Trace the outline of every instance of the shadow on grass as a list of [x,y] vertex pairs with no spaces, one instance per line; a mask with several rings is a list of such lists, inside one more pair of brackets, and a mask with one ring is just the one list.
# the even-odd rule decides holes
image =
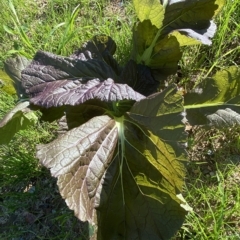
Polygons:
[[80,221],[74,216],[73,211],[69,210],[59,193],[56,183],[56,179],[52,178],[47,170],[40,171],[37,176],[31,178],[27,181],[21,180],[18,183],[18,176],[15,175],[16,180],[11,184],[0,188],[0,239],[11,239],[18,240],[22,239],[26,240],[37,239],[59,239],[70,240],[74,239],[79,240],[85,240],[89,239],[88,232],[88,223],[84,223]]

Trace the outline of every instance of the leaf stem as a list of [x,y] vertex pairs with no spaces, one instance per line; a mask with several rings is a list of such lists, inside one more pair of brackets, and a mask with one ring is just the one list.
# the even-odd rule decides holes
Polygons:
[[152,52],[153,52],[154,46],[155,46],[158,39],[161,33],[162,29],[159,29],[152,42],[150,46],[146,49],[141,57],[140,62],[141,63],[143,63],[148,66],[150,64]]
[[115,118],[116,123],[118,130],[118,135],[119,143],[118,143],[120,154],[119,152],[120,159],[120,163],[119,161],[120,167],[120,174],[121,184],[123,200],[123,205],[125,205],[124,187],[123,186],[123,173],[122,175],[123,164],[125,153],[125,143],[124,126],[124,116],[120,116],[122,117]]
[[229,105],[229,107],[236,106],[240,106],[237,104],[229,104],[222,102],[219,102],[215,103],[195,104],[184,106],[184,109],[195,109],[207,107],[212,107],[219,106],[223,105],[228,107]]
[[163,3],[162,5],[165,9],[168,4],[168,0],[163,0]]

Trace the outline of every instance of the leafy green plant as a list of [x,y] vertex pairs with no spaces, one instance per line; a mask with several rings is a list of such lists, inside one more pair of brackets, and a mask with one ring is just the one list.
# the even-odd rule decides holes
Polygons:
[[[89,222],[94,228],[93,237],[100,239],[132,239],[136,238],[169,239],[180,228],[188,211],[189,207],[181,195],[185,172],[184,163],[186,159],[184,147],[186,136],[184,132],[185,111],[188,115],[188,119],[191,124],[199,124],[200,120],[206,124],[208,120],[215,125],[229,124],[238,123],[238,114],[225,108],[238,106],[239,90],[231,91],[233,86],[238,86],[239,72],[236,67],[227,69],[227,74],[221,72],[212,79],[206,79],[192,92],[183,95],[173,83],[160,93],[158,89],[160,80],[175,72],[181,56],[180,47],[191,44],[209,44],[217,26],[211,21],[223,4],[223,1],[165,1],[161,4],[157,1],[135,1],[134,3],[139,21],[134,25],[132,59],[124,66],[119,66],[113,56],[117,46],[109,36],[97,36],[69,57],[64,57],[41,51],[37,52],[33,60],[23,70],[18,67],[21,72],[21,86],[19,95],[24,94],[29,98],[29,102],[23,102],[32,110],[38,109],[42,111],[42,117],[49,121],[65,117],[69,130],[51,143],[37,146],[37,156],[43,165],[51,169],[52,176],[57,177],[60,192],[69,207],[80,220]],[[2,132],[6,132],[14,118],[10,117],[1,121]],[[6,66],[10,74],[18,68],[7,61]],[[23,114],[23,108],[10,115],[17,117]],[[198,111],[206,110],[199,113],[200,118],[196,120],[192,111]],[[217,111],[220,105],[224,108],[223,113]]]
[[239,67],[232,66],[216,73],[212,78],[206,78],[192,90],[192,92],[187,93],[184,98],[185,102],[185,108],[188,116],[188,120],[191,124],[196,125],[202,125],[208,123],[219,127],[224,126],[232,126],[235,124],[239,124],[239,101],[240,89],[239,87],[240,71]]

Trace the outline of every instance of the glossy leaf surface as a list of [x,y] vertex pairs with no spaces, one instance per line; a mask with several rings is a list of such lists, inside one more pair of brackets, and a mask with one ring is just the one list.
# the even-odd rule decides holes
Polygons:
[[38,51],[30,65],[22,71],[22,83],[27,92],[30,88],[46,82],[53,82],[57,80],[73,80],[82,78],[82,82],[94,78],[98,78],[103,81],[108,78],[117,78],[116,74],[109,65],[105,63],[101,60],[95,59],[89,59],[88,61],[78,60],[74,58],[65,57],[54,55],[55,54],[39,51]]
[[99,116],[101,117],[94,118],[77,128],[72,129],[63,135],[58,139],[46,145],[38,147],[37,156],[46,167],[50,168],[53,176],[58,177],[58,184],[61,194],[70,208],[74,210],[77,217],[83,221],[88,221],[96,225],[95,206],[98,201],[100,191],[102,187],[101,180],[108,166],[112,159],[113,154],[117,141],[117,130],[115,122],[107,116]]

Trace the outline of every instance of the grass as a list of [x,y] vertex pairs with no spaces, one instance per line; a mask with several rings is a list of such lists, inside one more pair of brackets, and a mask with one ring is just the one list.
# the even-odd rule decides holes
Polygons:
[[[116,42],[118,46],[116,56],[117,60],[123,63],[128,59],[131,47],[131,30],[135,15],[130,1],[123,1],[123,8],[120,1],[88,0],[54,0],[50,1],[40,0],[33,1],[27,0],[12,0],[12,4],[7,0],[2,0],[0,4],[1,11],[0,26],[0,42],[2,43],[0,55],[0,69],[5,59],[17,53],[30,57],[39,49],[67,56],[73,53],[81,44],[97,34],[105,34],[111,36]],[[52,124],[44,123],[20,132],[14,137],[9,146],[0,146],[0,239],[6,240],[15,239],[88,239],[87,226],[77,220],[59,195],[55,180],[50,176],[49,171],[41,167],[35,157],[35,144],[48,142],[56,136],[56,123]],[[173,239],[190,239],[203,240],[211,239],[236,240],[240,238],[240,189],[240,127],[236,127],[229,129],[221,130],[195,130],[189,136],[189,153],[190,161],[187,167],[185,198],[193,209],[193,212],[189,214],[183,226]],[[218,70],[231,65],[240,65],[240,50],[239,46],[240,38],[240,4],[238,0],[227,1],[222,12],[217,18],[218,30],[211,47],[197,46],[185,49],[183,58],[180,63],[183,75],[181,81],[188,89],[201,79],[212,75]],[[17,98],[2,91],[0,91],[0,119],[15,103]]]
[[213,39],[211,47],[202,45],[189,47],[186,47],[180,64],[183,76],[181,81],[186,84],[186,88],[190,87],[203,79],[203,78],[210,77],[217,71],[233,65],[238,66],[240,65],[240,45],[239,47],[240,36],[239,31],[240,33],[240,2],[236,0],[231,1],[226,1],[224,6],[220,14],[216,17],[215,21],[217,24],[218,29]]
[[[225,177],[232,176],[236,169],[236,165],[229,164],[224,171],[218,171],[208,180],[210,184],[206,184],[206,179],[204,180],[201,176],[192,183],[188,185],[187,190],[188,193],[187,198],[194,210],[194,212],[190,213],[187,217],[186,223],[183,225],[181,233],[182,237],[181,239],[213,239],[211,240],[220,239],[239,239],[240,235],[239,227],[240,205],[240,199],[239,182],[235,183]],[[231,182],[231,185],[228,183]]]
[[4,43],[0,56],[0,67],[3,67],[3,61],[13,53],[20,53],[31,58],[38,49],[47,51],[66,56],[70,55],[81,46],[82,43],[87,41],[97,34],[105,34],[111,36],[116,42],[118,47],[116,57],[120,62],[124,62],[129,55],[130,49],[131,29],[133,22],[132,20],[134,16],[132,7],[127,1],[124,8],[119,7],[118,2],[104,1],[95,0],[91,1],[86,0],[82,1],[72,1],[58,0],[46,2],[42,0],[34,1],[11,1],[5,0],[0,3],[3,14],[0,20],[0,41]]
[[[0,235],[0,239],[70,239],[87,239],[87,225],[82,223],[74,216],[73,212],[68,209],[64,201],[61,197],[57,189],[56,180],[51,177],[49,171],[41,167],[35,157],[35,150],[36,144],[48,142],[55,137],[57,124],[42,123],[23,131],[20,131],[7,146],[4,145],[0,147]],[[15,99],[1,91],[0,93],[0,105],[2,106],[0,114],[0,119],[13,105]]]
[[194,210],[187,217],[185,222],[178,234],[174,239],[199,239],[203,240],[212,239],[235,240],[239,239],[240,233],[240,191],[239,187],[240,181],[240,150],[239,139],[240,127],[235,127],[221,130],[213,129],[207,131],[200,128],[190,135],[191,141],[189,152],[190,161],[187,167],[186,187],[185,192],[187,201]]

